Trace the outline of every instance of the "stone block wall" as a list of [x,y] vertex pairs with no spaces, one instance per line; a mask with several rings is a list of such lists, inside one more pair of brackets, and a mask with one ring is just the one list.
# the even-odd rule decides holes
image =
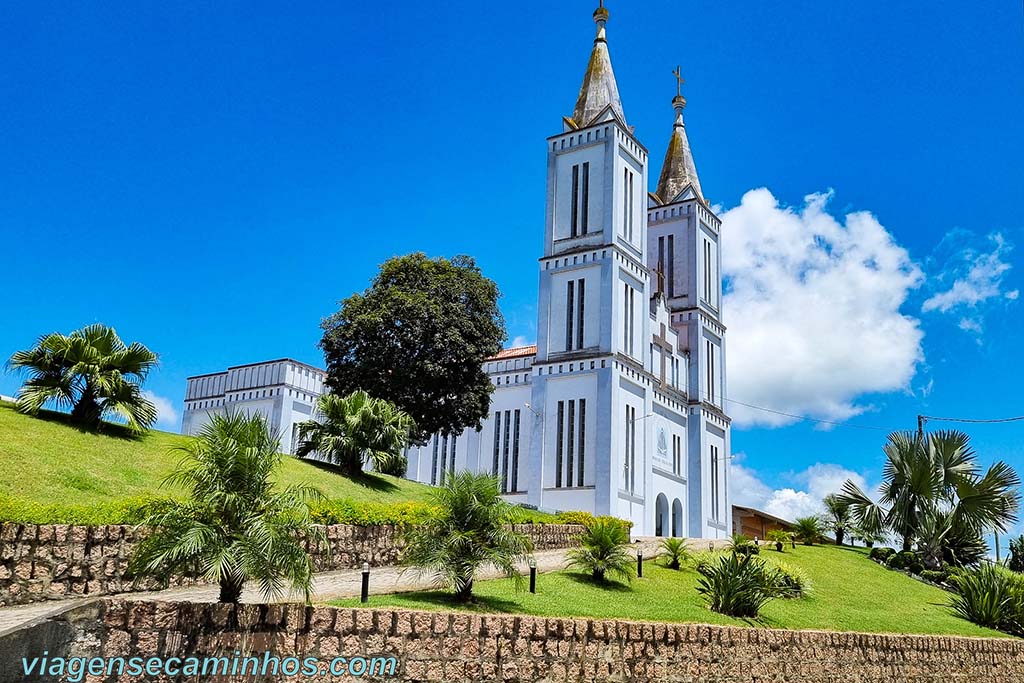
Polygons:
[[[1024,682],[1024,644],[1019,640],[773,630],[753,628],[458,613],[270,605],[174,604],[109,598],[99,602],[92,619],[78,626],[82,646],[70,645],[72,656],[145,657],[156,655],[181,657],[231,654],[262,655],[266,651],[280,657],[394,656],[399,660],[397,673],[382,680],[417,682],[501,681],[507,683],[542,681],[615,681],[677,683],[943,683]],[[319,681],[355,679],[308,676],[301,680]],[[96,676],[90,682],[112,681],[116,678]],[[141,680],[121,676],[118,681]]]
[[[160,587],[152,580],[135,586],[127,571],[129,558],[140,539],[140,532],[130,526],[116,525],[105,526],[31,525],[3,523],[0,527],[0,606],[87,595],[102,595],[137,590],[153,590]],[[331,553],[315,553],[313,559],[318,572],[358,568],[366,561],[372,566],[397,565],[402,547],[401,534],[398,528],[389,525],[367,526],[332,525],[325,528]],[[578,525],[517,525],[513,527],[532,537],[537,551],[573,546],[582,530]],[[192,580],[175,576],[169,585],[184,585]]]

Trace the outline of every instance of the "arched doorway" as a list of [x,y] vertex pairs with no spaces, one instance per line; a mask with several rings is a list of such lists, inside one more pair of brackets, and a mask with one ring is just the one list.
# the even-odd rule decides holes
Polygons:
[[683,527],[683,513],[682,504],[678,498],[673,501],[672,508],[672,537],[680,537],[684,536]]
[[670,530],[669,523],[669,506],[667,498],[664,494],[659,494],[656,500],[655,521],[655,536],[664,536],[668,534]]

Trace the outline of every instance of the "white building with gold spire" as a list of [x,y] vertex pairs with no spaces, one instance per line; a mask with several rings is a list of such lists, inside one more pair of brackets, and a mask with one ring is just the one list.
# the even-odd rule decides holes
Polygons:
[[594,14],[598,31],[572,116],[563,118],[561,132],[547,139],[547,187],[543,252],[540,264],[537,346],[508,349],[485,363],[495,385],[490,416],[481,430],[433,437],[425,446],[410,450],[409,478],[438,484],[449,471],[468,469],[498,474],[506,499],[548,510],[580,510],[632,520],[634,534],[715,538],[729,536],[730,421],[725,412],[725,329],[721,322],[720,221],[703,196],[683,122],[684,99],[679,91],[672,104],[677,114],[655,192],[649,192],[648,152],[628,124],[612,68],[606,35],[608,12],[602,5]]

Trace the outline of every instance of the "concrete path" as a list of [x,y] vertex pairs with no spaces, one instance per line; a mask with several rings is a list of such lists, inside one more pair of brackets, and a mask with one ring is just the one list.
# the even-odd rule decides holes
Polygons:
[[[422,574],[413,569],[408,570],[398,567],[377,567],[370,570],[370,594],[384,594],[428,589],[433,587],[433,576]],[[83,599],[50,601],[26,605],[0,608],[0,634],[31,621],[61,612],[99,596],[90,596]],[[321,573],[314,577],[314,602],[324,602],[332,599],[355,597],[360,595],[362,573],[359,569]],[[199,602],[215,602],[218,598],[218,586],[200,586],[178,587],[160,591],[123,593],[118,595],[131,599]],[[534,556],[539,572],[555,571],[566,567],[566,549],[536,552]],[[657,553],[658,539],[644,539],[631,545],[634,550],[642,550],[645,558],[653,558]],[[257,603],[264,602],[258,591],[248,587],[242,594],[242,602]],[[491,566],[479,572],[478,579],[498,578],[502,575]],[[277,600],[281,602],[302,601],[302,595],[290,595]],[[523,564],[519,570],[528,575],[528,566]]]

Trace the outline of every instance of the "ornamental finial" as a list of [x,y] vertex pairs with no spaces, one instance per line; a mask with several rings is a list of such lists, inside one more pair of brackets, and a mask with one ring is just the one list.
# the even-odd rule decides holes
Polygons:
[[604,0],[599,0],[599,7],[595,10],[593,15],[594,21],[598,24],[599,28],[603,28],[609,17],[609,12],[604,6]]

